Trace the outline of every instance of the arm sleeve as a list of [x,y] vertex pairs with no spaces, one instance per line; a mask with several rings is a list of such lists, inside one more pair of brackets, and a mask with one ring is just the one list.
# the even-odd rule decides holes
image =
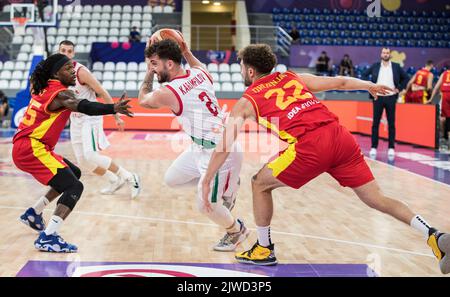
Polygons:
[[92,102],[86,99],[82,99],[79,103],[77,107],[78,112],[88,115],[100,115],[115,114],[114,108],[114,104],[104,104],[96,102]]

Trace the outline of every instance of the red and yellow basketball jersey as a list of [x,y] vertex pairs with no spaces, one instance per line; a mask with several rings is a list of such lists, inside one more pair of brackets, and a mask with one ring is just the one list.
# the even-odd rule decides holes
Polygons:
[[426,88],[428,84],[428,79],[431,72],[425,68],[420,69],[422,70],[417,71],[415,78],[414,84],[421,86]]
[[288,71],[283,73],[276,72],[260,79],[248,87],[243,96],[251,102],[254,108],[257,117],[258,123],[266,127],[270,130],[278,134],[279,138],[289,143],[293,143],[302,135],[319,127],[338,120],[337,116],[330,112],[307,88],[303,81],[294,72]]
[[48,85],[39,95],[33,95],[21,121],[17,131],[13,139],[13,142],[20,138],[27,137],[35,139],[48,146],[53,149],[57,142],[69,118],[71,111],[64,108],[57,111],[48,111],[47,108],[54,98],[62,91],[67,90],[67,87],[62,84],[59,80],[49,80]]
[[446,70],[443,75],[443,79],[441,87],[441,92],[450,92],[450,70]]

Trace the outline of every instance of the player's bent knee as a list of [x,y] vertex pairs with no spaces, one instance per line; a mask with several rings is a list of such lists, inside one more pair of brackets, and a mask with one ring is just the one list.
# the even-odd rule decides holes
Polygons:
[[91,166],[95,167],[91,170],[93,170],[98,167],[105,168],[103,169],[108,169],[111,165],[112,160],[110,157],[102,155],[97,152],[87,152],[84,154],[84,158]]
[[75,180],[72,185],[66,189],[60,198],[57,203],[60,204],[67,206],[72,211],[80,198],[84,188],[83,184],[78,180]]

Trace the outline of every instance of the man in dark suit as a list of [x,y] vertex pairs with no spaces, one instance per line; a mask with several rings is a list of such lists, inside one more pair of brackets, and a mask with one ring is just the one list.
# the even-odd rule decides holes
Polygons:
[[379,96],[378,99],[374,99],[370,94],[370,97],[373,101],[373,114],[372,137],[372,147],[370,153],[370,158],[376,158],[379,134],[379,126],[383,110],[386,109],[389,131],[389,144],[388,157],[392,160],[395,156],[395,116],[396,104],[399,92],[404,89],[408,81],[408,76],[398,63],[391,62],[391,52],[389,48],[383,48],[381,54],[381,61],[373,64],[369,69],[364,72],[363,79],[370,80],[368,76],[371,76],[371,81],[375,83],[385,85],[395,90],[396,91],[386,96]]

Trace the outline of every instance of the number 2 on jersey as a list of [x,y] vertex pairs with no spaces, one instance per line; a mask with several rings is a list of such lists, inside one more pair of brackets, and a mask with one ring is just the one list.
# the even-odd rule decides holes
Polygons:
[[216,116],[218,115],[218,110],[217,108],[212,101],[212,100],[208,95],[206,92],[203,92],[199,94],[199,98],[203,103],[206,99],[206,106],[212,115]]
[[[272,89],[266,92],[264,96],[267,99],[271,99],[272,95],[276,94],[276,106],[282,110],[285,110],[289,105],[298,100],[302,100],[309,99],[313,97],[311,93],[307,92],[301,96],[301,93],[304,88],[300,82],[296,80],[290,80],[281,88]],[[291,87],[295,87],[291,95],[286,96],[286,90],[293,88]]]

